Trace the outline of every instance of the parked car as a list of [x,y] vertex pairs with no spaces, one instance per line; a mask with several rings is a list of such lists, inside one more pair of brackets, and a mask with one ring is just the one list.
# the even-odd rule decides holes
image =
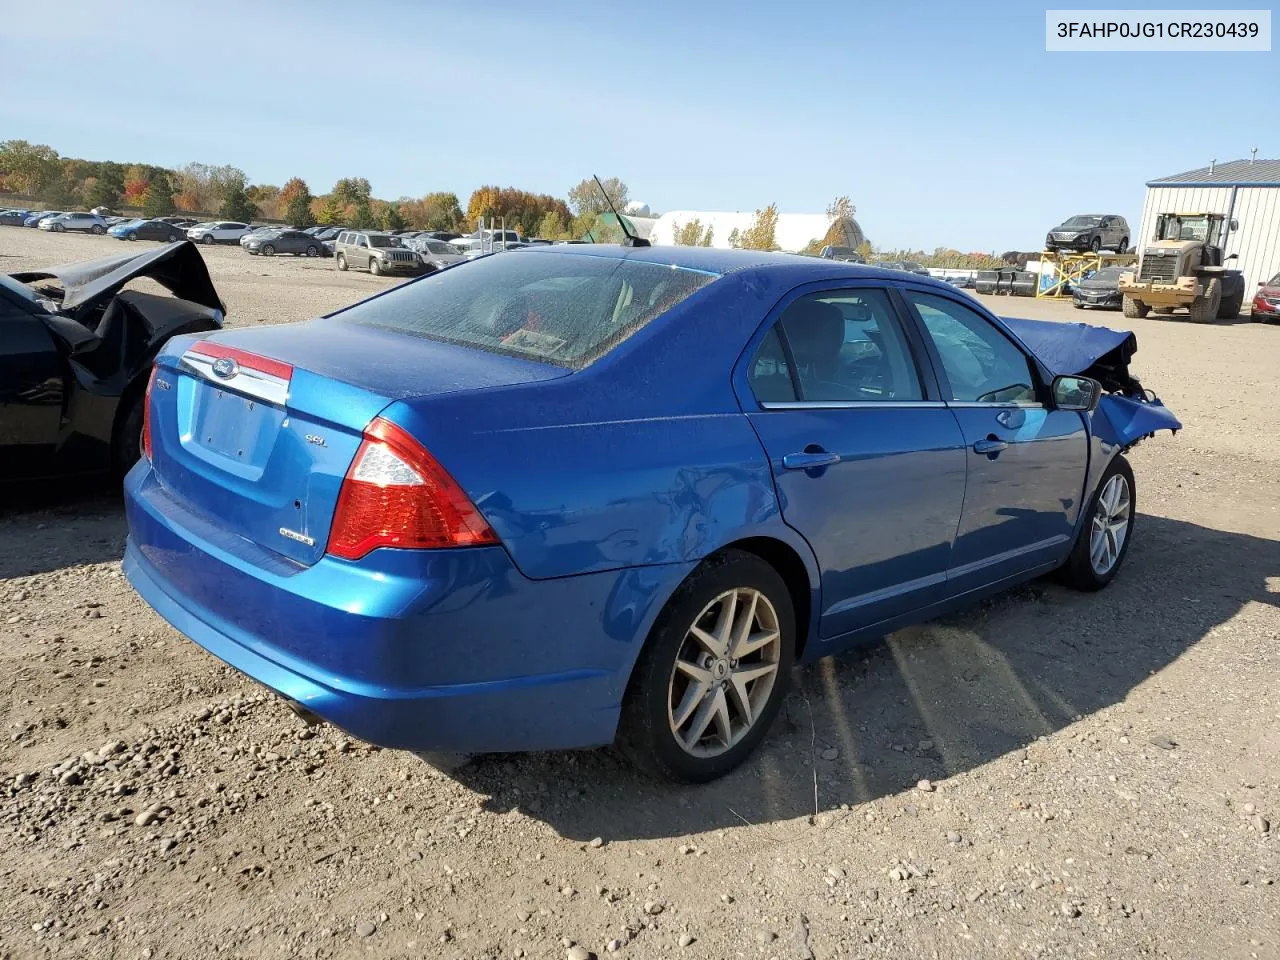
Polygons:
[[147,240],[165,242],[179,242],[185,238],[183,229],[160,220],[138,219],[111,227],[108,232],[113,236],[119,239],[132,241],[139,240]]
[[283,228],[278,225],[258,225],[251,226],[249,231],[240,237],[238,241],[242,248],[246,248],[249,241],[256,236],[259,237],[268,234],[277,232]]
[[1122,450],[1179,421],[1127,373],[1134,335],[1077,324],[1002,320],[943,283],[810,258],[747,251],[562,245],[489,258],[390,290],[319,320],[174,339],[157,358],[148,416],[148,455],[127,477],[125,574],[144,599],[188,637],[307,714],[389,748],[467,752],[579,748],[616,741],[641,767],[677,781],[709,781],[738,765],[760,742],[782,704],[794,661],[813,661],[1057,569],[1076,587],[1097,591],[1117,576],[1131,542],[1135,478]]
[[441,230],[434,231],[425,231],[426,235],[434,239],[448,241],[452,241],[462,236],[455,231]]
[[197,224],[197,221],[191,218],[179,216],[168,216],[164,217],[156,218],[159,222],[163,222],[180,228],[187,229]]
[[1128,248],[1131,232],[1124,216],[1113,215],[1079,215],[1071,217],[1049,231],[1045,240],[1045,249],[1050,250],[1087,251],[1098,252],[1105,249],[1123,254]]
[[55,232],[82,232],[100,235],[105,234],[108,227],[102,217],[86,212],[68,212],[56,216],[44,218],[38,222],[39,229]]
[[1259,288],[1252,302],[1250,314],[1252,320],[1262,320],[1270,322],[1280,322],[1280,272],[1267,281],[1259,284]]
[[466,256],[450,243],[420,235],[406,241],[402,240],[402,245],[416,253],[422,266],[430,270],[440,269],[467,260]]
[[1118,286],[1121,273],[1127,271],[1132,272],[1133,266],[1124,267],[1112,265],[1101,268],[1085,279],[1072,285],[1072,300],[1074,308],[1102,307],[1120,310],[1123,298]]
[[59,216],[61,215],[62,211],[36,211],[23,220],[23,227],[37,228],[42,220]]
[[250,235],[244,246],[249,253],[254,255],[273,256],[278,253],[289,253],[299,256],[318,257],[324,252],[323,242],[298,230],[286,229],[276,230]]
[[325,226],[316,229],[313,235],[318,239],[322,241],[326,241],[335,240],[339,233],[346,229],[345,227],[340,227]]
[[238,241],[241,237],[250,232],[249,226],[245,223],[232,221],[218,221],[194,226],[187,229],[187,238],[193,241],[206,244],[219,243],[233,243]]
[[0,212],[0,225],[13,226],[22,226],[25,220],[31,215],[31,211],[23,209],[15,209]]
[[367,269],[375,275],[393,272],[418,272],[421,266],[418,256],[415,252],[401,246],[397,238],[382,232],[366,231],[345,231],[340,233],[335,243],[334,254],[337,269],[344,271],[352,267]]
[[[185,242],[108,259],[71,264],[0,277],[0,481],[28,481],[63,475],[113,471],[121,476],[139,457],[146,389],[154,355],[174,334],[218,330],[224,312],[199,251]],[[174,297],[123,289],[130,279],[150,277],[174,293]]]

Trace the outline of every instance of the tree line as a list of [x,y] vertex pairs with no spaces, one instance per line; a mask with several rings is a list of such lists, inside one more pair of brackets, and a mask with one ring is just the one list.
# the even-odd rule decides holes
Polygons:
[[[473,191],[464,207],[455,193],[442,191],[389,200],[374,197],[368,178],[344,176],[327,193],[313,194],[306,180],[295,176],[282,185],[251,183],[243,169],[193,162],[174,169],[145,164],[85,160],[60,156],[51,146],[15,139],[0,142],[0,192],[37,198],[51,208],[98,207],[135,210],[150,218],[184,212],[241,221],[264,219],[304,226],[331,224],[367,229],[469,230],[483,218],[505,218],[507,229],[550,239],[573,239],[587,234],[608,206],[592,179],[586,178],[568,191],[568,201],[546,194],[487,184]],[[627,185],[616,177],[603,181],[613,205],[621,210],[629,200]]]

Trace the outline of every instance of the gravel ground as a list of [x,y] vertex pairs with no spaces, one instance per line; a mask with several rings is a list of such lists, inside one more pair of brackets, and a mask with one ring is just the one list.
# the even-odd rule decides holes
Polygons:
[[[307,728],[280,703],[179,636],[133,594],[118,569],[126,526],[114,495],[63,490],[8,494],[0,513],[0,827],[5,908],[0,914],[0,957],[298,957],[585,958],[590,956],[793,959],[847,957],[1280,957],[1280,772],[1280,700],[1275,692],[1280,574],[1276,356],[1280,329],[1244,323],[1208,326],[1090,314],[1083,317],[1139,332],[1138,374],[1188,423],[1184,432],[1145,443],[1133,453],[1140,513],[1126,569],[1109,590],[1088,597],[1039,581],[973,611],[891,635],[884,644],[799,670],[783,716],[756,759],[720,783],[691,790],[652,784],[609,752],[430,759],[367,747],[328,727]],[[297,320],[338,307],[395,282],[336,270],[326,261],[251,258],[232,247],[206,252],[233,326]],[[0,228],[0,267],[7,271],[121,251],[119,241]],[[1083,316],[1066,305],[998,299],[998,312],[1072,320]]]

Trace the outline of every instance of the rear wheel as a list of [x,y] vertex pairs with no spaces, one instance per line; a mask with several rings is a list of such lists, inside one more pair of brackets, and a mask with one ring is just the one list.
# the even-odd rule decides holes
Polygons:
[[1082,590],[1095,591],[1103,588],[1115,577],[1127,553],[1132,537],[1136,504],[1134,476],[1130,465],[1123,456],[1116,456],[1106,469],[1090,502],[1086,519],[1082,525],[1071,554],[1061,571],[1063,579],[1070,585]]
[[1221,305],[1221,281],[1217,278],[1212,278],[1205,284],[1204,293],[1191,302],[1188,307],[1189,318],[1194,322],[1207,323],[1216,319]]
[[754,554],[729,549],[704,563],[676,591],[653,627],[629,683],[619,724],[618,747],[638,766],[657,777],[693,784],[717,779],[739,765],[760,742],[780,708],[794,658],[796,626],[793,605],[785,583],[775,569]]
[[342,253],[338,253],[335,259],[337,268],[341,271],[348,271],[348,264],[345,257]]
[[100,225],[94,224],[91,229],[92,234],[100,236],[106,232],[104,227]]
[[1128,318],[1141,318],[1146,316],[1150,309],[1148,305],[1141,301],[1133,298],[1128,295],[1124,295],[1122,301],[1122,311],[1124,316]]
[[115,476],[121,479],[141,457],[141,443],[144,407],[144,395],[142,390],[133,390],[122,402],[122,409],[118,412],[115,432],[112,438],[112,469]]

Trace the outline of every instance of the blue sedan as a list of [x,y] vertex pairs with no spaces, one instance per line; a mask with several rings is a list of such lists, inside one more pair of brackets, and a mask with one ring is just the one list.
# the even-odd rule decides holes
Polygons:
[[157,358],[147,395],[143,457],[127,477],[127,578],[178,631],[283,697],[299,712],[386,747],[471,752],[574,748],[617,742],[643,769],[680,782],[708,781],[732,769],[758,744],[780,707],[793,663],[820,658],[1054,570],[1083,590],[1102,589],[1117,575],[1132,541],[1136,487],[1124,450],[1179,421],[1128,373],[1134,335],[1079,325],[1000,320],[948,284],[911,274],[825,260],[738,251],[560,245],[499,254],[426,276],[309,323],[173,338]]

